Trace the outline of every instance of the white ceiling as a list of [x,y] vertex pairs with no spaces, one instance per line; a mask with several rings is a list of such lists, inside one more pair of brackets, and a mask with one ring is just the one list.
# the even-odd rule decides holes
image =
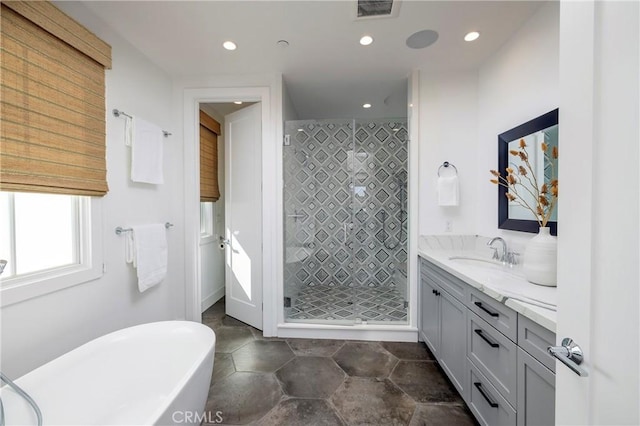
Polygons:
[[[406,115],[406,78],[412,69],[449,72],[455,70],[476,69],[534,14],[542,3],[523,1],[402,1],[397,18],[354,20],[355,1],[86,1],[86,6],[105,21],[117,32],[173,77],[220,74],[248,74],[282,72],[292,101],[301,118],[397,117]],[[405,43],[408,36],[424,28],[439,32],[438,42],[427,48],[418,50],[408,48]],[[482,37],[471,43],[463,41],[463,35],[472,30],[480,31]],[[358,44],[359,38],[365,34],[373,35],[375,42],[366,48]],[[224,51],[221,43],[232,39],[239,47],[234,51]],[[284,49],[275,44],[283,38],[291,44]],[[367,101],[374,105],[366,111],[360,106]]]

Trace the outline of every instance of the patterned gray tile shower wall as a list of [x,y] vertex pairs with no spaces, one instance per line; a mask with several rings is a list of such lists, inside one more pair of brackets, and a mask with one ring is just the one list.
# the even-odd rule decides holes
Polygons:
[[[324,120],[320,121],[288,122],[284,133],[289,135],[289,145],[284,145],[285,266],[284,271],[285,295],[296,297],[305,287],[356,287],[379,288],[386,292],[395,290],[399,299],[406,293],[407,225],[407,130],[405,120],[383,121]],[[400,320],[388,316],[386,320]]]

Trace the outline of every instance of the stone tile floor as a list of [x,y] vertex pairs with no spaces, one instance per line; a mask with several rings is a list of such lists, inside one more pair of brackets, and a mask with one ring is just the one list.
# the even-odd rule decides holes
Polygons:
[[203,322],[216,332],[217,341],[212,381],[205,410],[205,425],[212,424],[301,425],[442,425],[477,425],[468,409],[423,343],[406,343],[264,338],[261,331],[225,315],[224,298],[203,313]]
[[319,285],[301,287],[292,297],[292,306],[284,309],[287,320],[323,320],[346,320],[386,322],[407,322],[407,309],[404,305],[404,298],[396,287],[351,287]]

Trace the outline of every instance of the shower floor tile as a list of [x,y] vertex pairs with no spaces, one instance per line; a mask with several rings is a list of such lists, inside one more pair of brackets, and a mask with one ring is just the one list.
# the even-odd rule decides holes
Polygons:
[[346,290],[326,285],[315,285],[302,288],[297,294],[291,294],[292,301],[291,308],[285,308],[285,315],[287,319],[302,320],[306,319],[337,320],[351,319],[369,321],[407,321],[407,312],[404,306],[404,299],[400,292],[394,287],[385,288],[375,287],[359,287]]

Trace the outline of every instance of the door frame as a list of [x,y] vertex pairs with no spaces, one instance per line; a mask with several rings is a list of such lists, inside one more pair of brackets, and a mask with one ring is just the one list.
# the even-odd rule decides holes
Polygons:
[[278,127],[273,125],[274,119],[278,120],[279,99],[271,94],[272,87],[260,86],[256,87],[229,87],[184,89],[183,115],[184,151],[184,202],[185,270],[185,319],[201,323],[201,285],[199,240],[200,232],[199,204],[200,200],[199,189],[200,172],[199,167],[199,109],[201,103],[221,103],[238,101],[253,102],[262,102],[262,193],[263,213],[261,238],[263,242],[262,258],[263,270],[263,327],[266,336],[274,335],[271,324],[275,316],[273,312],[273,287],[274,265],[277,265],[277,251],[270,245],[277,244],[277,225],[274,229],[277,206],[273,201],[277,194],[276,185],[278,172],[270,156],[276,146]]

